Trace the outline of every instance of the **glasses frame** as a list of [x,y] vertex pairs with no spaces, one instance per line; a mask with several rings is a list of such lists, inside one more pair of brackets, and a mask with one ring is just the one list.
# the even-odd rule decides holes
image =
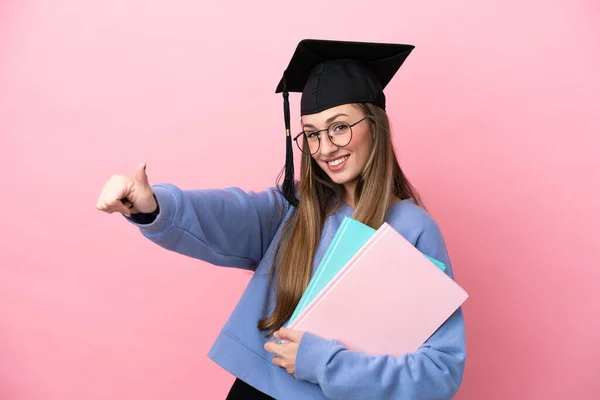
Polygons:
[[[348,146],[351,142],[353,137],[353,133],[352,128],[358,124],[366,119],[371,117],[367,115],[361,119],[351,124],[350,124],[345,121],[337,121],[333,122],[325,129],[314,131],[309,132],[318,135],[318,144],[317,148],[314,152],[308,153],[303,150],[298,140],[299,136],[304,136],[307,142],[308,141],[307,132],[303,131],[297,134],[293,139],[296,143],[297,146],[303,154],[309,155],[313,155],[317,153],[320,149],[321,143],[321,132],[327,132],[327,136],[330,142],[336,147],[340,148]],[[348,124],[350,131],[350,138],[347,144],[340,146],[333,142],[331,137],[328,132],[331,127],[336,124],[338,124],[341,122]]]

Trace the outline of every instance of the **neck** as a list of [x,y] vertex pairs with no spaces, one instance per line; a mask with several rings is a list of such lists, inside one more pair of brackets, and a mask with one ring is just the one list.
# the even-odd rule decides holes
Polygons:
[[344,184],[344,196],[343,201],[347,204],[352,208],[356,207],[355,206],[355,191],[357,182],[355,180]]
[[[355,208],[355,191],[357,182],[355,181],[344,184],[344,189],[343,202],[352,208]],[[392,198],[392,206],[400,202],[402,199],[394,195]]]

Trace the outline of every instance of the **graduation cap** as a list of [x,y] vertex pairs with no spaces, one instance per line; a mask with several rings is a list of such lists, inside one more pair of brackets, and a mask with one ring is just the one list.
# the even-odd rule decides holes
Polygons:
[[386,103],[383,91],[413,49],[413,45],[401,44],[305,39],[299,43],[276,89],[276,93],[283,93],[284,105],[284,116],[286,132],[286,153],[285,176],[283,187],[283,195],[289,203],[297,207],[298,201],[295,196],[294,183],[294,170],[290,126],[289,92],[301,92],[301,115],[313,114],[340,105],[352,103],[372,103],[385,110]]

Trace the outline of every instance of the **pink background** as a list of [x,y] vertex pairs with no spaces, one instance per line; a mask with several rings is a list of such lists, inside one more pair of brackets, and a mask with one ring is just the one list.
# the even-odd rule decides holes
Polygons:
[[[468,1],[384,2],[346,1],[263,2],[135,1],[0,1],[0,169],[2,242],[0,280],[0,398],[7,400],[144,399],[223,399],[233,378],[205,356],[249,279],[249,273],[212,266],[168,252],[148,242],[119,216],[99,213],[94,206],[101,187],[112,173],[131,174],[137,162],[147,161],[151,183],[169,181],[185,188],[238,186],[257,190],[272,185],[284,161],[284,138],[281,96],[273,92],[298,41],[304,37],[413,43],[416,49],[386,92],[401,162],[445,234],[457,279],[471,294],[465,307],[469,360],[458,399],[600,399],[600,303],[600,252],[598,244],[599,200],[600,6],[594,1]],[[298,129],[298,95],[292,96],[293,128]]]

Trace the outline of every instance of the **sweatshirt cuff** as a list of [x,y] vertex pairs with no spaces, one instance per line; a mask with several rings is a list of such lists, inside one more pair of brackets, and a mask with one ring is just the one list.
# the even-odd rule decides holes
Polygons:
[[297,379],[304,380],[318,384],[319,377],[324,369],[327,361],[330,357],[330,351],[335,341],[319,337],[309,332],[304,332],[297,351],[295,366],[295,375]]
[[155,219],[150,223],[138,223],[133,218],[125,217],[130,223],[140,228],[143,234],[147,236],[156,236],[165,233],[168,229],[172,227],[179,211],[179,200],[175,192],[165,185],[153,185],[152,189],[159,205],[159,212]]

